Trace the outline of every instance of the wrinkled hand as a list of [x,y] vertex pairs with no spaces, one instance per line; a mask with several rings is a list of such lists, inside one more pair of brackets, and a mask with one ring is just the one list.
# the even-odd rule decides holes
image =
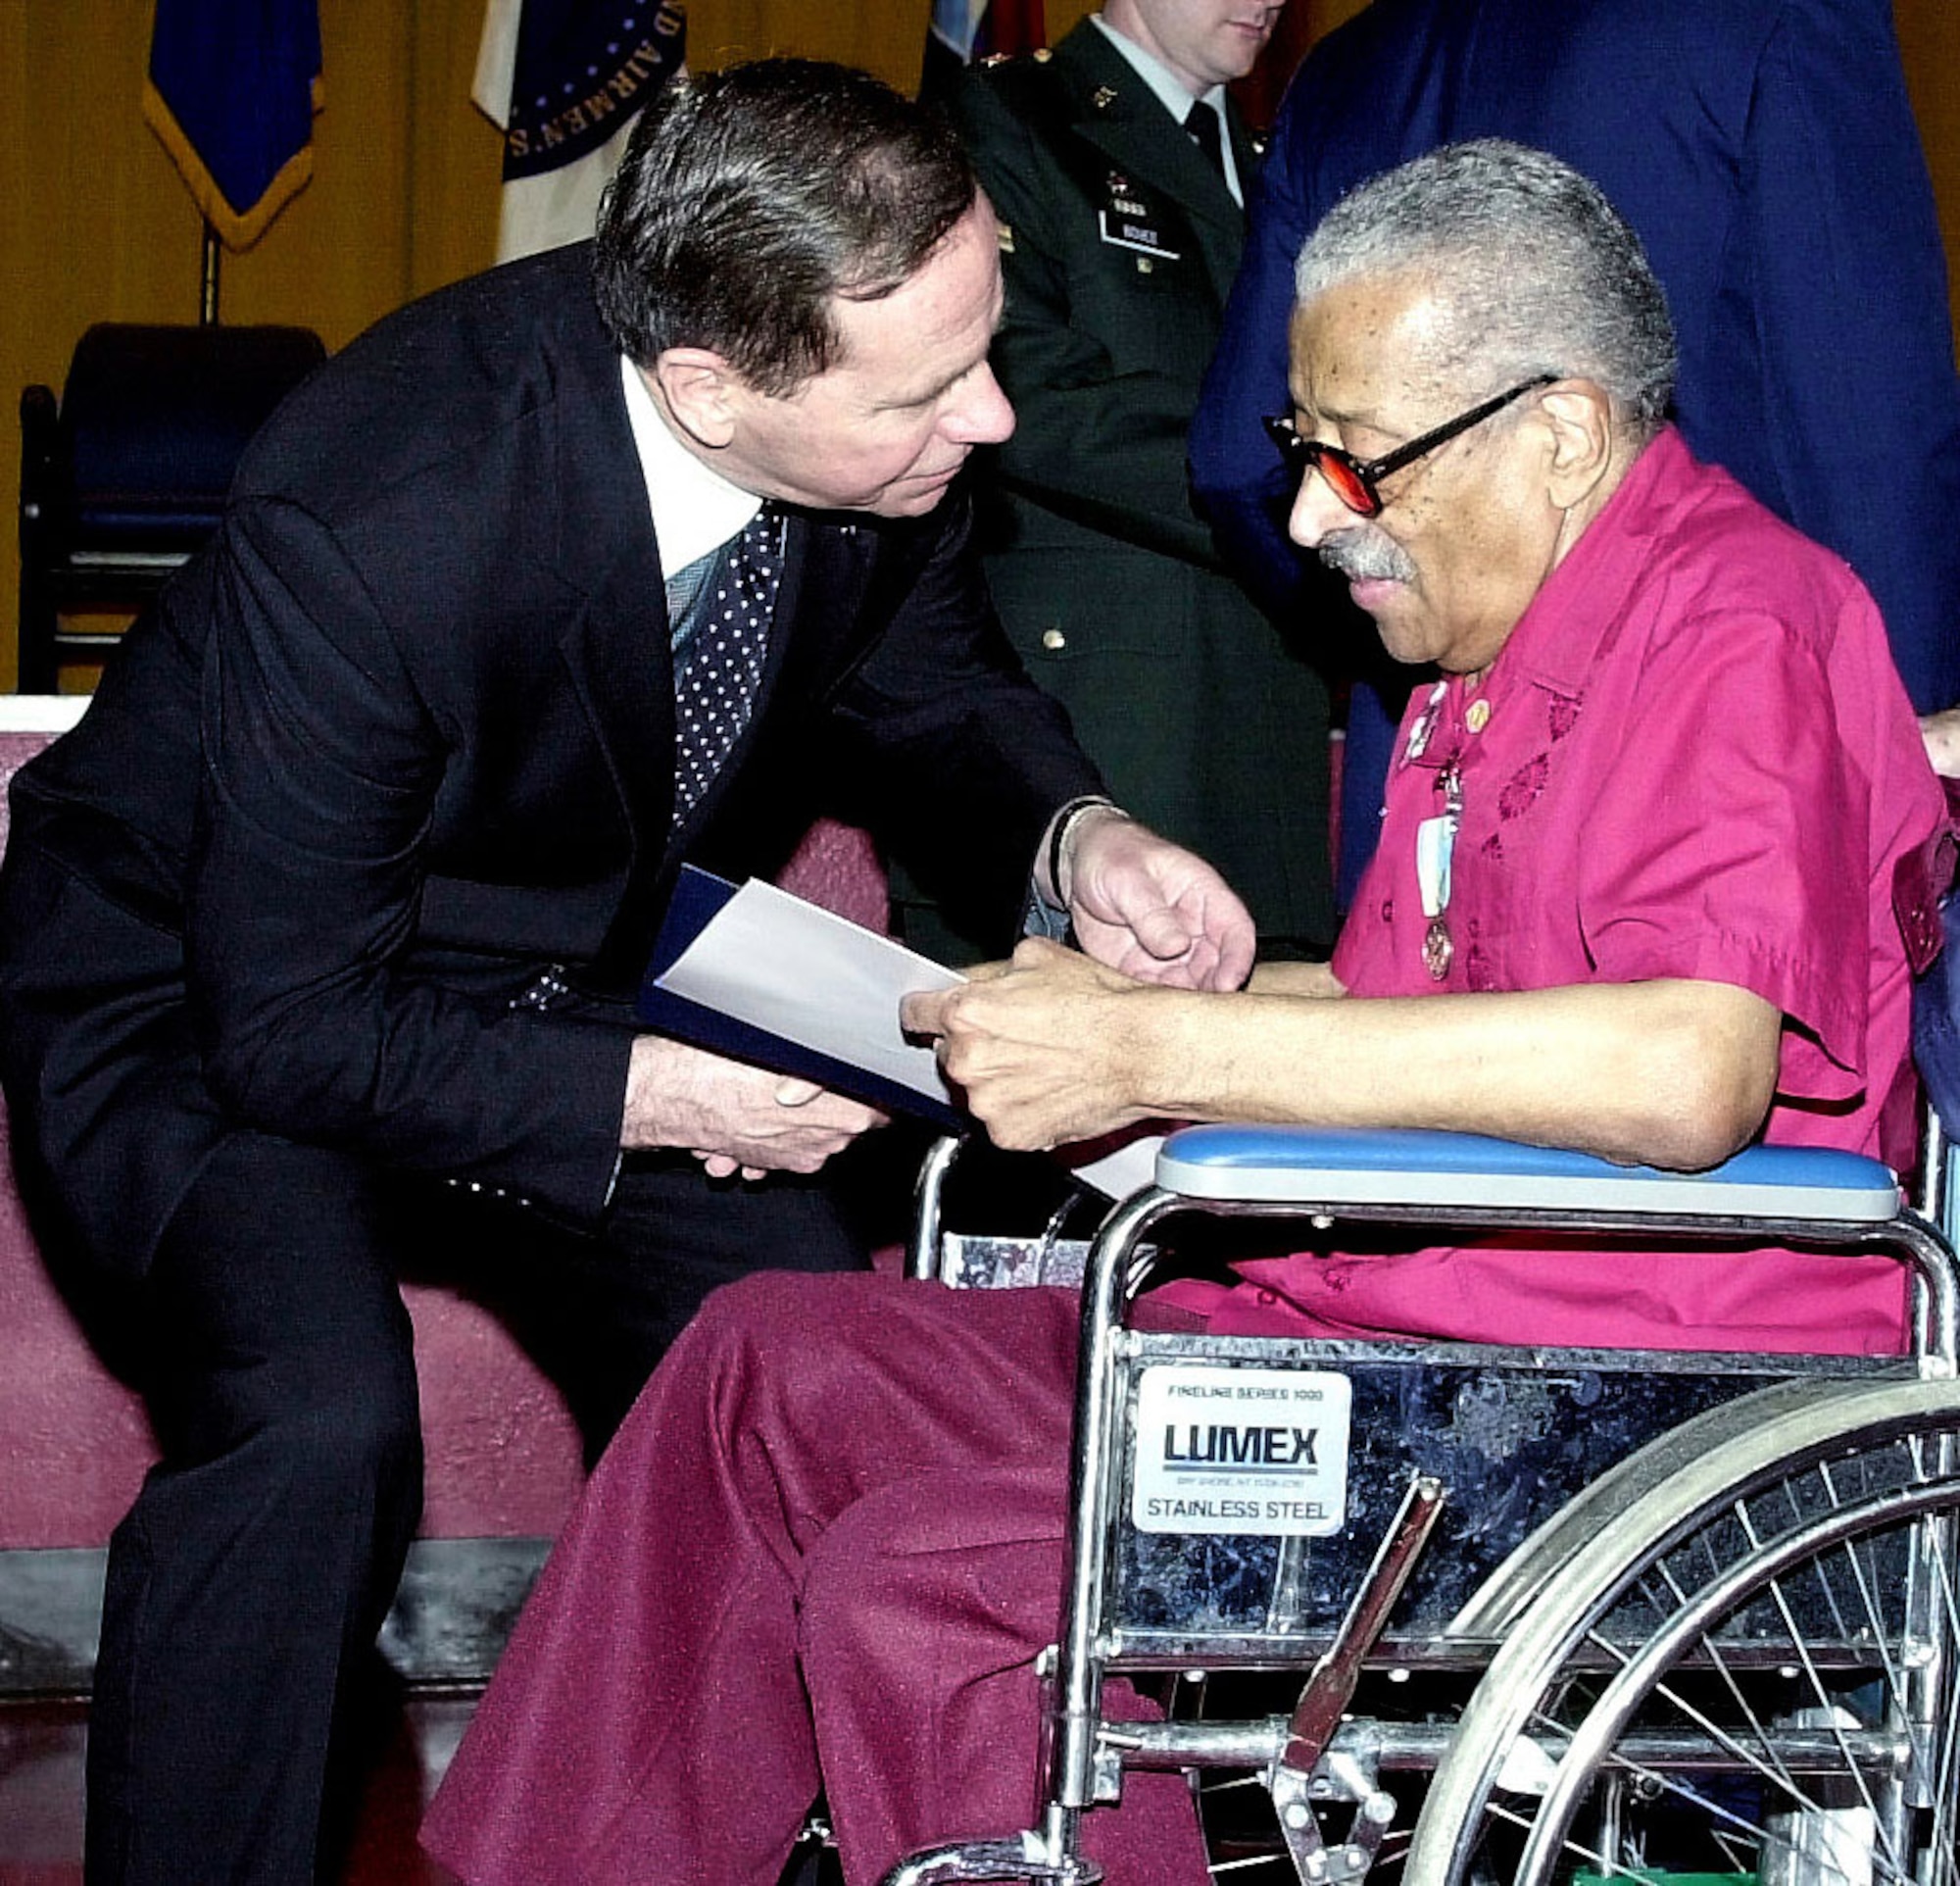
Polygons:
[[936,1038],[940,1063],[997,1144],[1012,1150],[1037,1150],[1097,1136],[1151,1115],[1142,1095],[1149,1068],[1149,1048],[1138,1023],[1140,1006],[1161,999],[1161,992],[1051,942],[1033,938],[1019,944],[1009,965],[984,966],[961,987],[906,996],[900,1012],[906,1032]]
[[1252,965],[1255,946],[1253,922],[1242,902],[1210,865],[1117,812],[1092,811],[1082,817],[1070,834],[1062,884],[1077,938],[1088,955],[1138,979],[1199,990],[1234,990],[1242,985]]
[[885,1115],[806,1080],[788,1077],[662,1037],[642,1035],[633,1043],[620,1143],[624,1149],[681,1148],[703,1161],[710,1176],[759,1178],[771,1169],[811,1173],[862,1132],[885,1122]]

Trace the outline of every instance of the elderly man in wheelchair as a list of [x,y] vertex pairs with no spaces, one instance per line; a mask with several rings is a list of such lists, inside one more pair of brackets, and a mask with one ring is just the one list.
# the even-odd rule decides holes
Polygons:
[[[1589,182],[1541,154],[1491,142],[1444,149],[1361,187],[1306,242],[1292,331],[1294,412],[1271,429],[1299,479],[1292,531],[1342,572],[1396,658],[1436,669],[1411,699],[1375,860],[1331,966],[1260,968],[1237,994],[1152,989],[1047,942],[907,1014],[1004,1146],[1044,1149],[1151,1119],[1204,1122],[1170,1139],[1154,1186],[1110,1216],[1084,1289],[947,1290],[907,1279],[760,1275],[717,1296],[659,1369],[564,1532],[432,1813],[429,1844],[467,1880],[771,1886],[820,1791],[848,1883],[994,1878],[1178,1886],[1206,1877],[1192,1778],[1234,1766],[1265,1782],[1272,1847],[1214,1823],[1219,1875],[1344,1882],[1398,1860],[1418,1881],[1698,1875],[1954,1882],[1956,1397],[1944,1251],[1877,1163],[1913,1164],[1910,978],[1933,949],[1942,807],[1872,604],[1851,573],[1690,454],[1666,422],[1674,350],[1664,301],[1633,235]],[[1227,1209],[1299,1216],[1295,1253],[1180,1276],[1174,1214]],[[1234,1668],[1293,1671],[1280,1712],[1224,1721]],[[1507,1196],[1544,1210],[1508,1233]],[[1443,1222],[1448,1246],[1394,1228]]]

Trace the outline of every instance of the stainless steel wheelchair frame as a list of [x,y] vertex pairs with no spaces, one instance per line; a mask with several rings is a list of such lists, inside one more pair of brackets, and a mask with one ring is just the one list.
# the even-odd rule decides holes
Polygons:
[[[1474,1183],[1411,1204],[1393,1179],[1298,1168],[1252,1179],[1179,1162],[1188,1133],[1170,1141],[1155,1184],[1110,1210],[1087,1250],[1071,1471],[1069,1558],[1059,1639],[1048,1660],[1042,1816],[1033,1828],[915,1854],[887,1874],[885,1886],[1019,1878],[1090,1886],[1102,1875],[1081,1849],[1082,1816],[1118,1798],[1125,1769],[1249,1769],[1265,1781],[1295,1875],[1308,1886],[1348,1886],[1377,1865],[1398,1806],[1382,1777],[1412,1769],[1430,1777],[1402,1873],[1417,1886],[1569,1876],[1572,1817],[1596,1779],[1601,1833],[1580,1854],[1603,1875],[1631,1872],[1618,1848],[1626,1801],[1667,1797],[1679,1774],[1770,1775],[1754,1840],[1766,1886],[1845,1879],[1955,1886],[1960,1610],[1952,1594],[1960,1506],[1960,1416],[1953,1251],[1933,1220],[1952,1204],[1930,1186],[1923,1214],[1874,1190],[1848,1209],[1784,1216],[1743,1183],[1661,1180],[1662,1210],[1571,1202],[1554,1183],[1530,1210],[1487,1203]],[[1125,1412],[1143,1366],[1186,1358],[1340,1366],[1419,1347],[1421,1366],[1464,1361],[1458,1346],[1350,1345],[1138,1332],[1123,1313],[1160,1261],[1147,1234],[1182,1214],[1549,1232],[1647,1243],[1675,1238],[1899,1251],[1914,1267],[1914,1355],[1893,1363],[1819,1358],[1644,1358],[1783,1379],[1717,1404],[1623,1459],[1585,1492],[1546,1516],[1443,1625],[1384,1638],[1449,1491],[1432,1473],[1412,1473],[1340,1621],[1315,1639],[1267,1630],[1131,1631],[1113,1604],[1124,1562]],[[1293,1713],[1250,1720],[1109,1721],[1101,1712],[1104,1675],[1116,1670],[1300,1667],[1312,1662]],[[1886,1712],[1874,1723],[1837,1706],[1842,1650],[1816,1667],[1796,1621],[1775,1636],[1799,1571],[1823,1584],[1830,1630],[1857,1648],[1858,1666],[1896,1650],[1913,1667],[1886,1668]],[[1350,1707],[1362,1678],[1468,1667],[1483,1672],[1454,1721],[1396,1721]],[[1740,1728],[1676,1698],[1689,1665],[1737,1698],[1770,1656],[1801,1663],[1800,1708]],[[943,1145],[923,1173],[911,1269],[925,1276],[947,1268],[941,1194],[954,1151]],[[1822,1555],[1884,1545],[1887,1590],[1864,1593],[1865,1616],[1846,1621]],[[1478,1358],[1539,1371],[1643,1364],[1625,1352],[1485,1350]],[[1810,1850],[1841,1836],[1850,1814],[1869,1852],[1859,1863]],[[1065,1249],[1004,1280],[1056,1281],[1069,1271]],[[1520,1821],[1516,1859],[1485,1851],[1488,1828]],[[1772,1618],[1770,1638],[1729,1647],[1752,1606]],[[1274,1593],[1298,1571],[1298,1541],[1279,1543]],[[1645,1637],[1622,1645],[1617,1618],[1638,1610]],[[1673,1719],[1657,1728],[1640,1712],[1657,1695]],[[1944,1169],[1936,1126],[1929,1136],[1926,1170]],[[1896,1646],[1875,1606],[1900,1608]],[[1580,1159],[1613,1189],[1620,1169]]]

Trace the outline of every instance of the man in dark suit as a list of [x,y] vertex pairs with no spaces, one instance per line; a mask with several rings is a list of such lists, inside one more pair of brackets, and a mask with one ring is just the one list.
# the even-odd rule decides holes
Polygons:
[[[1327,656],[1374,654],[1371,631],[1285,538],[1288,478],[1259,422],[1288,409],[1285,335],[1295,259],[1309,229],[1356,182],[1442,143],[1499,135],[1551,151],[1595,179],[1638,231],[1668,296],[1682,350],[1675,416],[1691,450],[1735,473],[1763,503],[1849,562],[1877,598],[1907,692],[1922,714],[1960,700],[1960,407],[1939,231],[1886,0],[1378,0],[1319,44],[1298,74],[1275,126],[1245,259],[1192,437],[1194,482],[1239,571],[1289,624],[1316,623]],[[1376,660],[1363,664],[1349,721],[1342,884],[1348,889],[1373,847],[1392,728],[1408,686]]]
[[321,1826],[350,1686],[391,1595],[420,1502],[415,1370],[395,1271],[406,1258],[450,1263],[513,1304],[597,1452],[668,1340],[714,1283],[764,1263],[838,1269],[862,1259],[812,1174],[877,1118],[856,1102],[640,1031],[631,996],[683,857],[738,874],[768,869],[826,805],[867,810],[920,869],[980,902],[1018,907],[1030,882],[1098,955],[1200,985],[1236,985],[1250,963],[1250,921],[1214,873],[1097,797],[1102,782],[1000,637],[951,487],[972,446],[1005,437],[1013,419],[986,364],[1001,295],[993,215],[951,132],[861,74],[777,61],[688,82],[648,110],[590,252],[550,254],[465,283],[388,320],[304,386],[247,454],[220,535],[135,629],[81,728],[20,775],[0,899],[0,1034],[16,1152],[61,1279],[148,1397],[164,1457],[114,1541],[90,1745],[90,1881],[307,1880],[328,1861]]
[[1111,0],[1052,51],[975,68],[952,103],[1000,223],[1007,306],[991,361],[1018,415],[1015,433],[991,459],[980,518],[989,579],[1006,630],[1037,682],[1066,705],[1077,734],[1127,807],[1214,862],[1251,907],[1265,954],[1298,955],[1332,941],[1333,917],[1327,857],[1326,695],[1323,681],[1221,569],[1208,529],[1193,511],[1186,466],[1186,434],[1239,258],[1256,152],[1224,85],[1250,70],[1279,13],[1274,0]]

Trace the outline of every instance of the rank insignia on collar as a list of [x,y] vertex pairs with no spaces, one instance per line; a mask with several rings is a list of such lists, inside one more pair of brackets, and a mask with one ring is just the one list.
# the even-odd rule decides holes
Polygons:
[[1099,85],[1092,96],[1092,104],[1097,111],[1105,111],[1115,101],[1118,95],[1114,89],[1106,85]]
[[1037,64],[1047,64],[1053,56],[1052,49],[1045,47],[1034,50],[1032,57]]
[[1000,251],[1004,254],[1013,254],[1015,250],[1014,232],[1011,224],[1004,222],[997,222],[997,232]]

